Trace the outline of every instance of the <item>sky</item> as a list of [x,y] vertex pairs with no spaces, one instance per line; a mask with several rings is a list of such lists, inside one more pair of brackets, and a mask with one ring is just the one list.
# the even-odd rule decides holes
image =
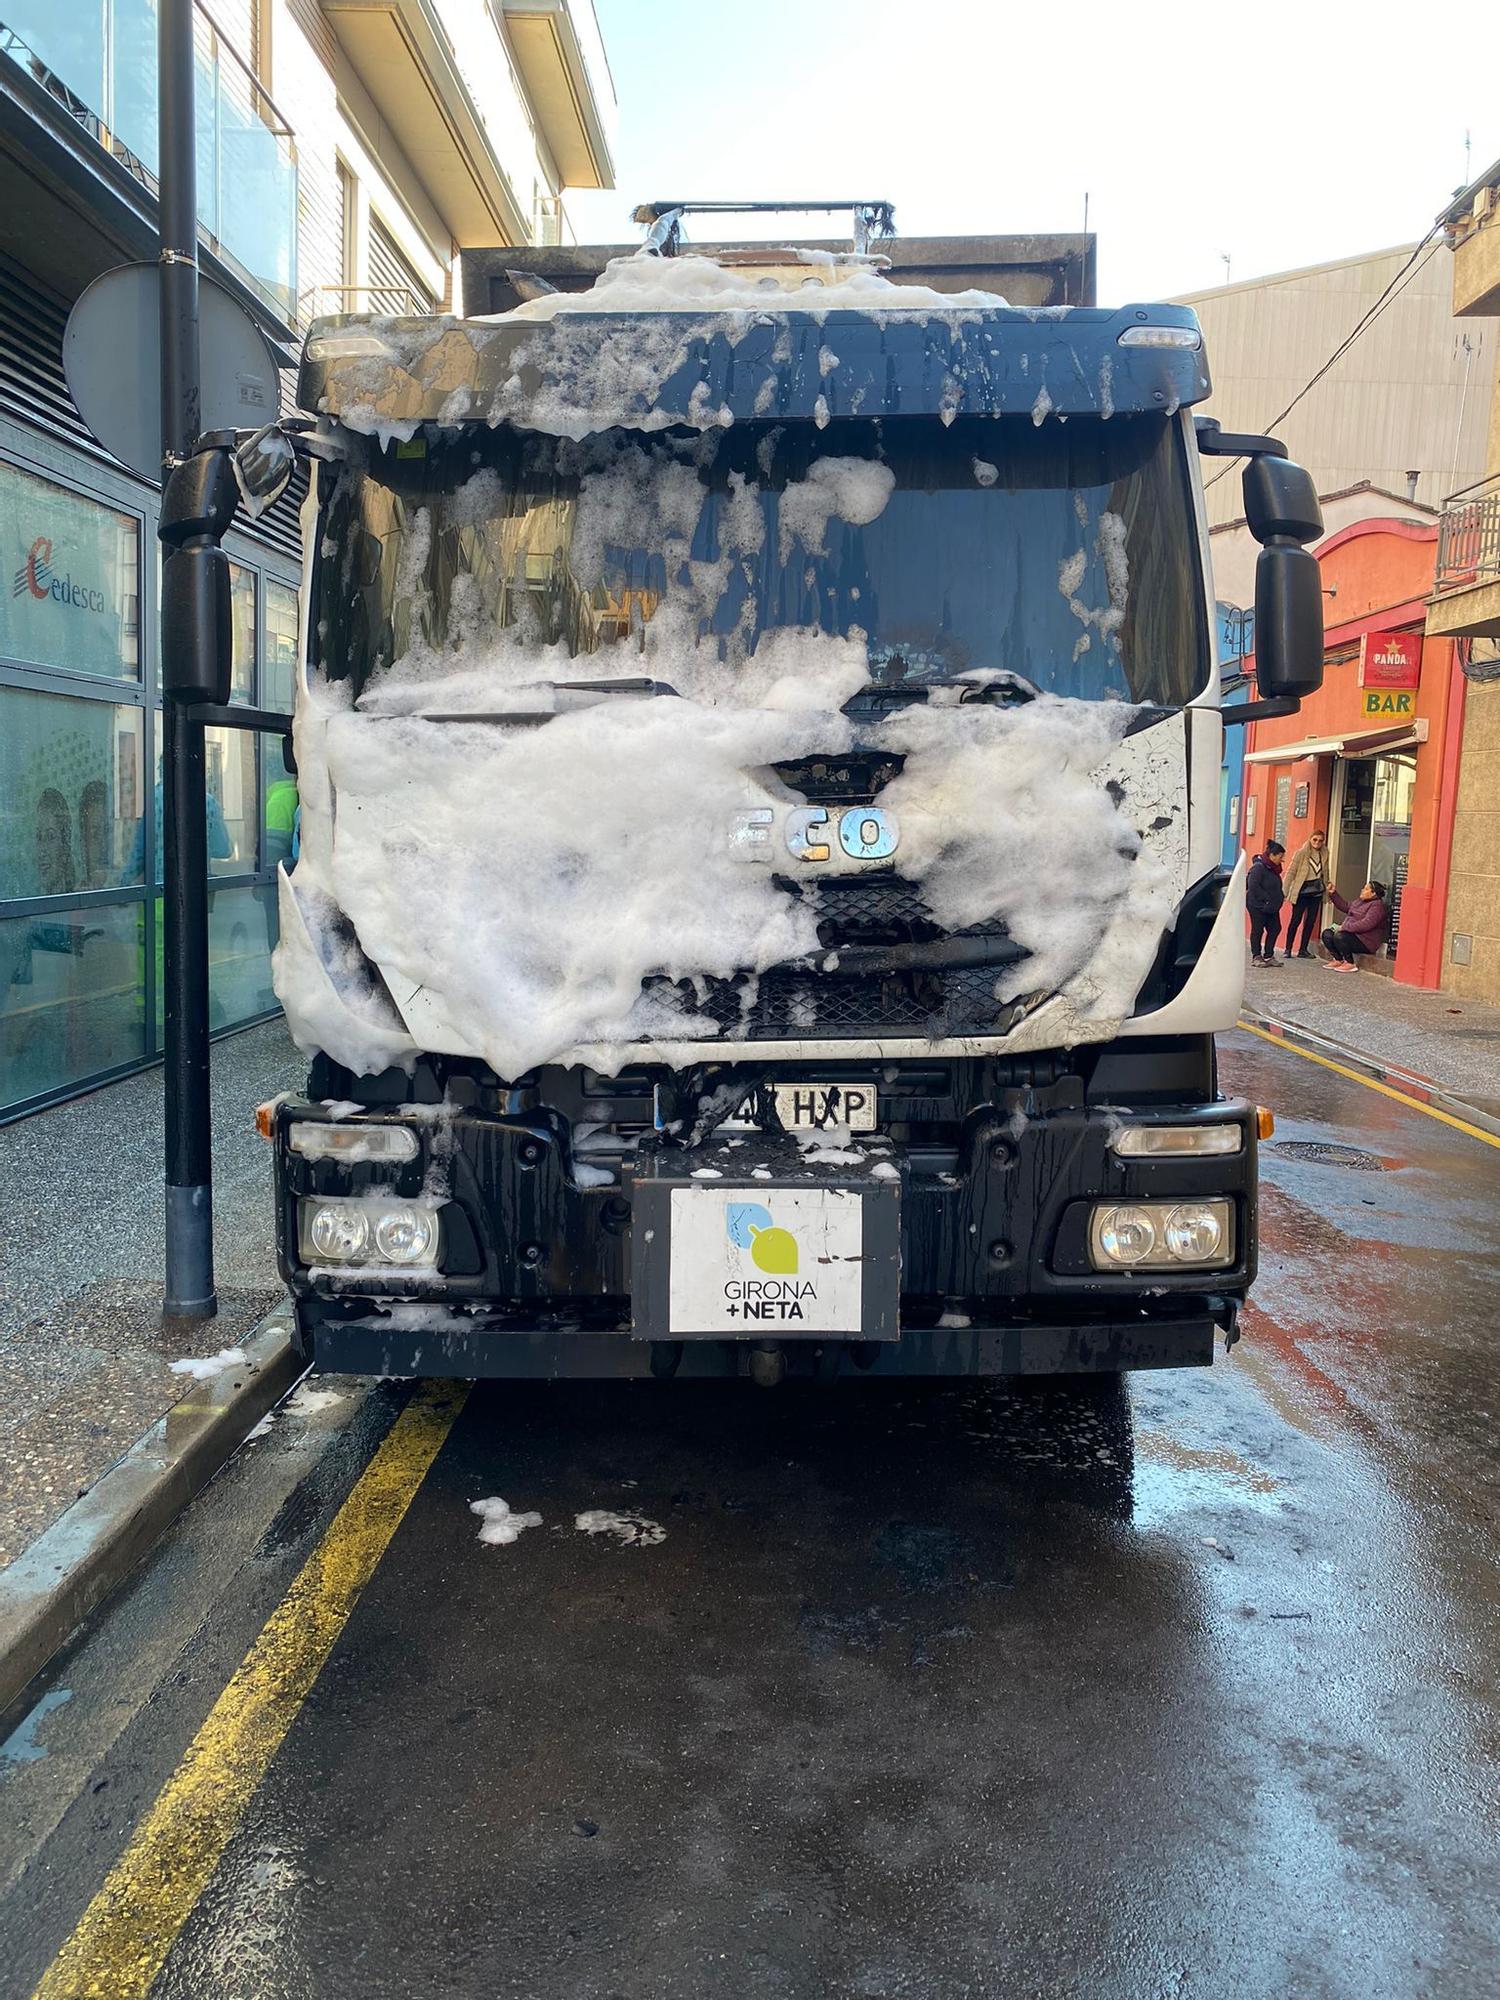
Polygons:
[[[892,200],[903,236],[1079,230],[1087,213],[1099,240],[1099,302],[1114,305],[1206,288],[1240,280],[1418,239],[1465,180],[1467,135],[1470,179],[1500,156],[1500,9],[1483,3],[1446,15],[1377,0],[1315,0],[1258,9],[1239,0],[1005,5],[1003,0],[749,0],[595,0],[620,104],[615,150],[617,192],[569,193],[569,209],[580,241],[638,241],[629,210],[642,199],[874,198]],[[843,221],[812,218],[795,235],[838,235]],[[749,220],[724,234],[786,238],[786,227],[754,228]]]

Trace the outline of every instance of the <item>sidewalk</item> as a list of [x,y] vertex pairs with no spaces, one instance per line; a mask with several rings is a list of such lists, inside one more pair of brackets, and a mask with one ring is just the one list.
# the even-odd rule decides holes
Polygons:
[[184,1355],[206,1356],[239,1344],[282,1294],[275,1266],[269,1149],[253,1130],[256,1103],[300,1081],[306,1067],[279,1021],[219,1041],[213,1048],[214,1182],[219,1313],[216,1319],[167,1336],[159,1325],[162,1261],[162,1070],[148,1071],[0,1130],[0,1183],[7,1191],[7,1227],[0,1235],[0,1569],[7,1565],[194,1386],[191,1378],[171,1373],[168,1363]]
[[1273,969],[1248,968],[1244,1013],[1316,1036],[1383,1070],[1401,1071],[1490,1119],[1500,1119],[1500,1008],[1395,983],[1393,979],[1369,972],[1348,975],[1331,972],[1320,962],[1285,962],[1278,956]]

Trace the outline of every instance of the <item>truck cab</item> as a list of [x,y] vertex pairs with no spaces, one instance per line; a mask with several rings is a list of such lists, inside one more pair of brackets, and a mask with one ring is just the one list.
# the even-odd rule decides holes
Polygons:
[[[1204,1364],[1228,1340],[1255,1267],[1257,1110],[1218,1092],[1213,1035],[1234,1025],[1243,983],[1243,879],[1219,865],[1220,710],[1199,448],[1228,449],[1192,415],[1210,387],[1197,321],[1180,306],[1030,308],[891,285],[870,256],[760,255],[747,265],[649,252],[610,264],[589,293],[544,295],[488,320],[342,318],[312,328],[300,388],[324,435],[305,517],[309,587],[296,723],[301,849],[282,879],[276,987],[311,1069],[306,1093],[274,1107],[279,1243],[303,1353],[329,1369],[461,1376],[1027,1374]],[[1293,700],[1313,647],[1302,544],[1317,530],[1283,460],[1254,515],[1266,544],[1264,692]],[[1270,441],[1233,439],[1263,475]]]

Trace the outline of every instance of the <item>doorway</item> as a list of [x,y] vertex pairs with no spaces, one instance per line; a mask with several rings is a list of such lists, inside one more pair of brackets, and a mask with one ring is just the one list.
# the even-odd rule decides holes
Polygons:
[[1332,865],[1332,883],[1348,902],[1356,899],[1367,880],[1384,884],[1392,917],[1387,955],[1394,958],[1398,937],[1401,895],[1407,875],[1416,771],[1416,753],[1407,750],[1373,758],[1341,759],[1335,822],[1337,843]]

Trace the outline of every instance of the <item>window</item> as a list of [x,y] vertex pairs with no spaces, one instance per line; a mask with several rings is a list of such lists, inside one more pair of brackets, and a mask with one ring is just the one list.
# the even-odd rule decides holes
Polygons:
[[256,634],[256,572],[231,561],[229,566],[231,586],[231,701],[253,703],[255,694]]
[[298,591],[267,576],[264,580],[265,608],[265,647],[262,682],[262,706],[275,711],[290,712],[293,706],[296,682],[299,611]]
[[[157,643],[160,569],[154,553],[154,500],[136,510],[125,482],[21,434],[18,449],[44,451],[58,478],[0,459],[0,871],[0,1116],[139,1065],[160,1045],[164,924],[160,704],[149,699],[148,650]],[[269,962],[277,931],[277,885],[262,878],[291,851],[296,832],[296,792],[278,737],[215,727],[205,736],[212,1026],[230,1027],[275,1008]],[[290,708],[295,678],[299,600],[296,588],[263,572],[259,555],[248,544],[230,564],[231,699]]]
[[53,482],[0,460],[0,655],[14,662],[133,681],[139,679],[139,522],[131,515],[115,510]]
[[140,901],[0,919],[0,1104],[8,1105],[84,1082],[99,1073],[138,1061],[144,1053],[145,906]]
[[436,302],[434,295],[379,218],[371,214],[369,231],[369,309],[374,312],[401,315],[423,314],[432,311]]
[[336,161],[337,227],[340,256],[340,300],[332,310],[347,311],[352,309],[354,302],[353,294],[358,284],[358,248],[357,244],[358,190],[354,175],[341,159]]
[[255,734],[244,729],[208,728],[205,732],[208,855],[209,874],[217,876],[239,876],[254,873],[258,866],[259,817]]
[[0,899],[59,896],[143,882],[143,716],[140,708],[19,688],[0,688]]

